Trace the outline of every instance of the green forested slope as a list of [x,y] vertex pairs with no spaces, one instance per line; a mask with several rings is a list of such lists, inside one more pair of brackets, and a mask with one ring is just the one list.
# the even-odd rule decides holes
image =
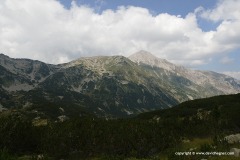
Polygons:
[[201,99],[183,103],[173,108],[169,109],[146,113],[130,119],[109,119],[98,118],[86,114],[80,117],[71,118],[63,122],[52,119],[48,119],[45,117],[36,118],[32,113],[30,114],[22,110],[12,112],[7,111],[0,114],[0,156],[13,158],[24,157],[28,159],[42,153],[46,159],[125,159],[134,157],[138,159],[167,159],[171,160],[176,159],[197,159],[204,158],[215,159],[213,158],[233,159],[233,157],[208,157],[204,156],[182,157],[177,156],[173,153],[181,151],[188,151],[193,148],[196,151],[229,151],[230,147],[239,147],[239,144],[229,145],[224,140],[224,136],[240,132],[239,116],[240,106],[240,94],[235,95],[221,96],[205,99]]

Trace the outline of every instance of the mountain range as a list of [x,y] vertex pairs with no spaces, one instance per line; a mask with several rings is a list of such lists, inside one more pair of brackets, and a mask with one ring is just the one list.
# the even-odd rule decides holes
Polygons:
[[53,117],[57,117],[61,115],[72,116],[78,116],[84,114],[93,114],[102,117],[124,117],[131,116],[148,111],[159,109],[169,108],[182,102],[190,100],[226,94],[234,94],[240,92],[240,81],[226,75],[210,71],[202,71],[194,70],[170,63],[166,60],[158,58],[146,51],[140,51],[127,58],[123,56],[109,56],[87,57],[81,58],[67,63],[55,65],[28,59],[15,59],[0,53],[0,106],[1,110],[13,109],[22,109],[42,115]]

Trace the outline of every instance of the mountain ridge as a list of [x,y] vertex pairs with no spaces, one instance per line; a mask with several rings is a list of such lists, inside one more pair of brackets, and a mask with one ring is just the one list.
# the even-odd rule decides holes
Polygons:
[[[225,92],[225,91],[229,90],[228,94],[233,93],[239,93],[233,91],[235,90],[228,85],[227,87],[226,84],[223,88],[216,86],[215,84],[217,84],[216,80],[213,79],[216,77],[212,76],[214,74],[215,76],[218,75],[218,77],[223,78],[229,78],[231,79],[232,77],[219,73],[211,71],[206,71],[194,70],[186,68],[182,66],[173,64],[164,59],[161,59],[156,57],[152,55],[149,57],[151,57],[150,60],[146,57],[140,57],[145,53],[147,54],[145,55],[150,55],[148,52],[144,51],[140,51],[133,55],[129,56],[129,59],[139,64],[141,63],[147,65],[154,66],[165,69],[166,70],[175,74],[185,77],[198,85],[208,85],[210,83],[211,85],[215,85],[215,86],[218,89]],[[210,78],[208,77],[212,77],[212,81],[207,84],[206,84],[207,82]],[[237,80],[236,79],[234,80],[239,82],[238,83],[240,82]]]
[[[208,97],[216,95],[235,93],[240,92],[240,83],[232,78],[224,75],[213,72],[193,71],[181,66],[175,65],[165,60],[155,57],[150,52],[141,51],[127,58],[123,56],[102,56],[81,58],[67,63],[55,65],[47,64],[43,62],[26,59],[13,59],[7,56],[0,55],[0,70],[1,74],[0,87],[4,94],[0,96],[0,103],[6,108],[22,108],[27,106],[33,110],[46,109],[41,112],[48,112],[50,108],[44,107],[48,104],[57,105],[56,110],[61,107],[68,111],[70,107],[76,109],[76,113],[84,111],[96,114],[96,115],[106,117],[121,117],[135,115],[143,112],[171,107],[181,102],[193,99]],[[8,95],[10,98],[4,98],[3,95]],[[199,77],[191,77],[195,75]],[[199,79],[202,80],[200,84]]]

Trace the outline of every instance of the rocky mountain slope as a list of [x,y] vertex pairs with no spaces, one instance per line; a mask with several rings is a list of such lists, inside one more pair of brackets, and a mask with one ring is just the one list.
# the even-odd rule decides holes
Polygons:
[[[134,54],[129,57],[130,60],[139,64],[140,65],[147,65],[152,66],[153,69],[155,67],[163,69],[164,72],[161,74],[170,75],[172,74],[181,77],[183,77],[189,80],[196,85],[200,86],[203,90],[207,90],[206,96],[212,96],[211,94],[218,92],[222,94],[226,94],[237,93],[239,92],[239,81],[238,81],[233,78],[226,75],[210,71],[201,71],[188,69],[182,66],[178,66],[171,63],[163,59],[158,58],[154,56],[150,53],[145,51],[141,51],[139,52]],[[209,87],[210,87],[215,90],[213,91],[215,92],[211,93]],[[192,86],[191,86],[190,88],[193,90],[198,90]]]
[[27,59],[13,59],[0,53],[0,103],[3,108],[23,108],[27,110],[41,114],[47,114],[54,117],[62,115],[70,116],[75,115],[77,116],[83,113],[91,113],[99,116],[110,117],[123,117],[157,109],[168,108],[184,101],[200,98],[223,94],[237,93],[240,92],[240,82],[228,76],[212,72],[190,70],[183,67],[175,65],[165,60],[160,59],[145,51],[139,51],[128,58],[121,56],[116,56],[106,57],[108,56],[83,58],[65,64],[53,65]]

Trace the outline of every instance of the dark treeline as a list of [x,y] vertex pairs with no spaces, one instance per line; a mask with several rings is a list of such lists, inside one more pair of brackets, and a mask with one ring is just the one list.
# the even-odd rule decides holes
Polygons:
[[66,158],[72,156],[85,158],[105,155],[114,156],[120,156],[127,157],[131,156],[138,157],[147,157],[162,151],[167,148],[172,147],[178,143],[180,138],[178,136],[175,129],[173,130],[168,127],[160,125],[152,122],[135,120],[108,120],[89,118],[70,119],[64,122],[50,122],[45,126],[33,126],[29,120],[17,117],[11,116],[0,119],[0,149],[7,149],[12,154],[45,154],[51,157],[60,158]]
[[184,137],[212,137],[221,136],[217,133],[223,133],[222,129],[226,124],[219,121],[215,113],[210,115],[210,118],[204,120],[196,117],[190,117],[182,119],[178,117],[173,117],[160,120],[128,119],[108,120],[90,117],[70,119],[63,122],[54,122],[49,120],[47,125],[43,126],[34,126],[31,120],[22,116],[17,115],[4,116],[0,118],[0,150],[6,150],[13,155],[34,155],[43,154],[55,159],[66,158],[86,159],[86,158],[103,156],[122,157],[138,157],[136,158],[150,157],[180,145]]
[[200,100],[196,100],[183,103],[176,107],[169,109],[142,114],[135,118],[123,119],[114,119],[108,120],[87,115],[81,117],[68,119],[63,122],[57,122],[51,118],[42,117],[48,123],[41,123],[41,117],[38,124],[42,125],[36,125],[37,123],[32,123],[36,116],[29,115],[24,111],[6,112],[0,114],[0,158],[6,156],[1,159],[7,159],[7,154],[12,155],[17,157],[25,155],[37,155],[42,154],[49,159],[86,159],[96,157],[121,157],[118,159],[124,159],[128,157],[145,158],[153,157],[163,154],[168,155],[168,160],[181,158],[173,155],[174,151],[180,151],[184,140],[190,140],[196,138],[211,138],[214,144],[205,144],[197,149],[204,151],[214,150],[221,151],[229,151],[228,145],[223,140],[224,136],[235,133],[239,133],[240,129],[240,103],[239,95],[221,96]]

